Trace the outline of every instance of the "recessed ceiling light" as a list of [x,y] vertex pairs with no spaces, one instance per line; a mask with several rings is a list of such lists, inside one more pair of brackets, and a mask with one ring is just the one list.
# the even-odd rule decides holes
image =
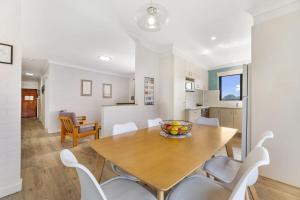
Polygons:
[[33,75],[35,74],[31,73],[26,72],[25,75],[28,76],[35,76]]
[[211,39],[213,41],[217,39],[217,37],[216,36],[212,36]]
[[202,55],[206,55],[211,53],[211,51],[207,49],[202,51]]
[[111,61],[112,58],[110,56],[102,55],[103,56],[99,56],[98,58],[103,61],[107,62]]

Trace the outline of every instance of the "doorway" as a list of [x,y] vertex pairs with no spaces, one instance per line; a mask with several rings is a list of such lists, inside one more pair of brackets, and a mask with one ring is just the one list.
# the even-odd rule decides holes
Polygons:
[[21,114],[22,118],[36,118],[37,116],[37,98],[38,96],[37,89],[22,89],[22,93],[21,108],[22,106],[21,111],[22,109]]

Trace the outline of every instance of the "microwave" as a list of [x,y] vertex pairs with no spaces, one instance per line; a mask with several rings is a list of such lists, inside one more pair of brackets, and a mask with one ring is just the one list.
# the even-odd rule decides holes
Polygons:
[[185,91],[188,92],[194,92],[195,90],[195,82],[190,80],[186,80],[185,87]]

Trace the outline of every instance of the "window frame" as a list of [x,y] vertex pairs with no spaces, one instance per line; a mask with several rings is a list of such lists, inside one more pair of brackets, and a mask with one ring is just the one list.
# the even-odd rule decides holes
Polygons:
[[[243,97],[243,74],[231,74],[229,75],[219,76],[219,89],[220,93],[219,98],[220,101],[241,101]],[[240,76],[240,99],[222,99],[222,78],[225,77],[231,76],[235,76],[238,75]]]

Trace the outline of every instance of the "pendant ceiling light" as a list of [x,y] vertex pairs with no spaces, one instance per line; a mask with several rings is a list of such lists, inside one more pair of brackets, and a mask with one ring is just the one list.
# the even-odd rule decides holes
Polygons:
[[152,0],[151,1],[149,4],[147,4],[139,9],[136,17],[137,25],[142,29],[146,31],[155,32],[161,30],[162,26],[168,22],[168,13],[166,9],[162,6],[158,4],[152,3]]

